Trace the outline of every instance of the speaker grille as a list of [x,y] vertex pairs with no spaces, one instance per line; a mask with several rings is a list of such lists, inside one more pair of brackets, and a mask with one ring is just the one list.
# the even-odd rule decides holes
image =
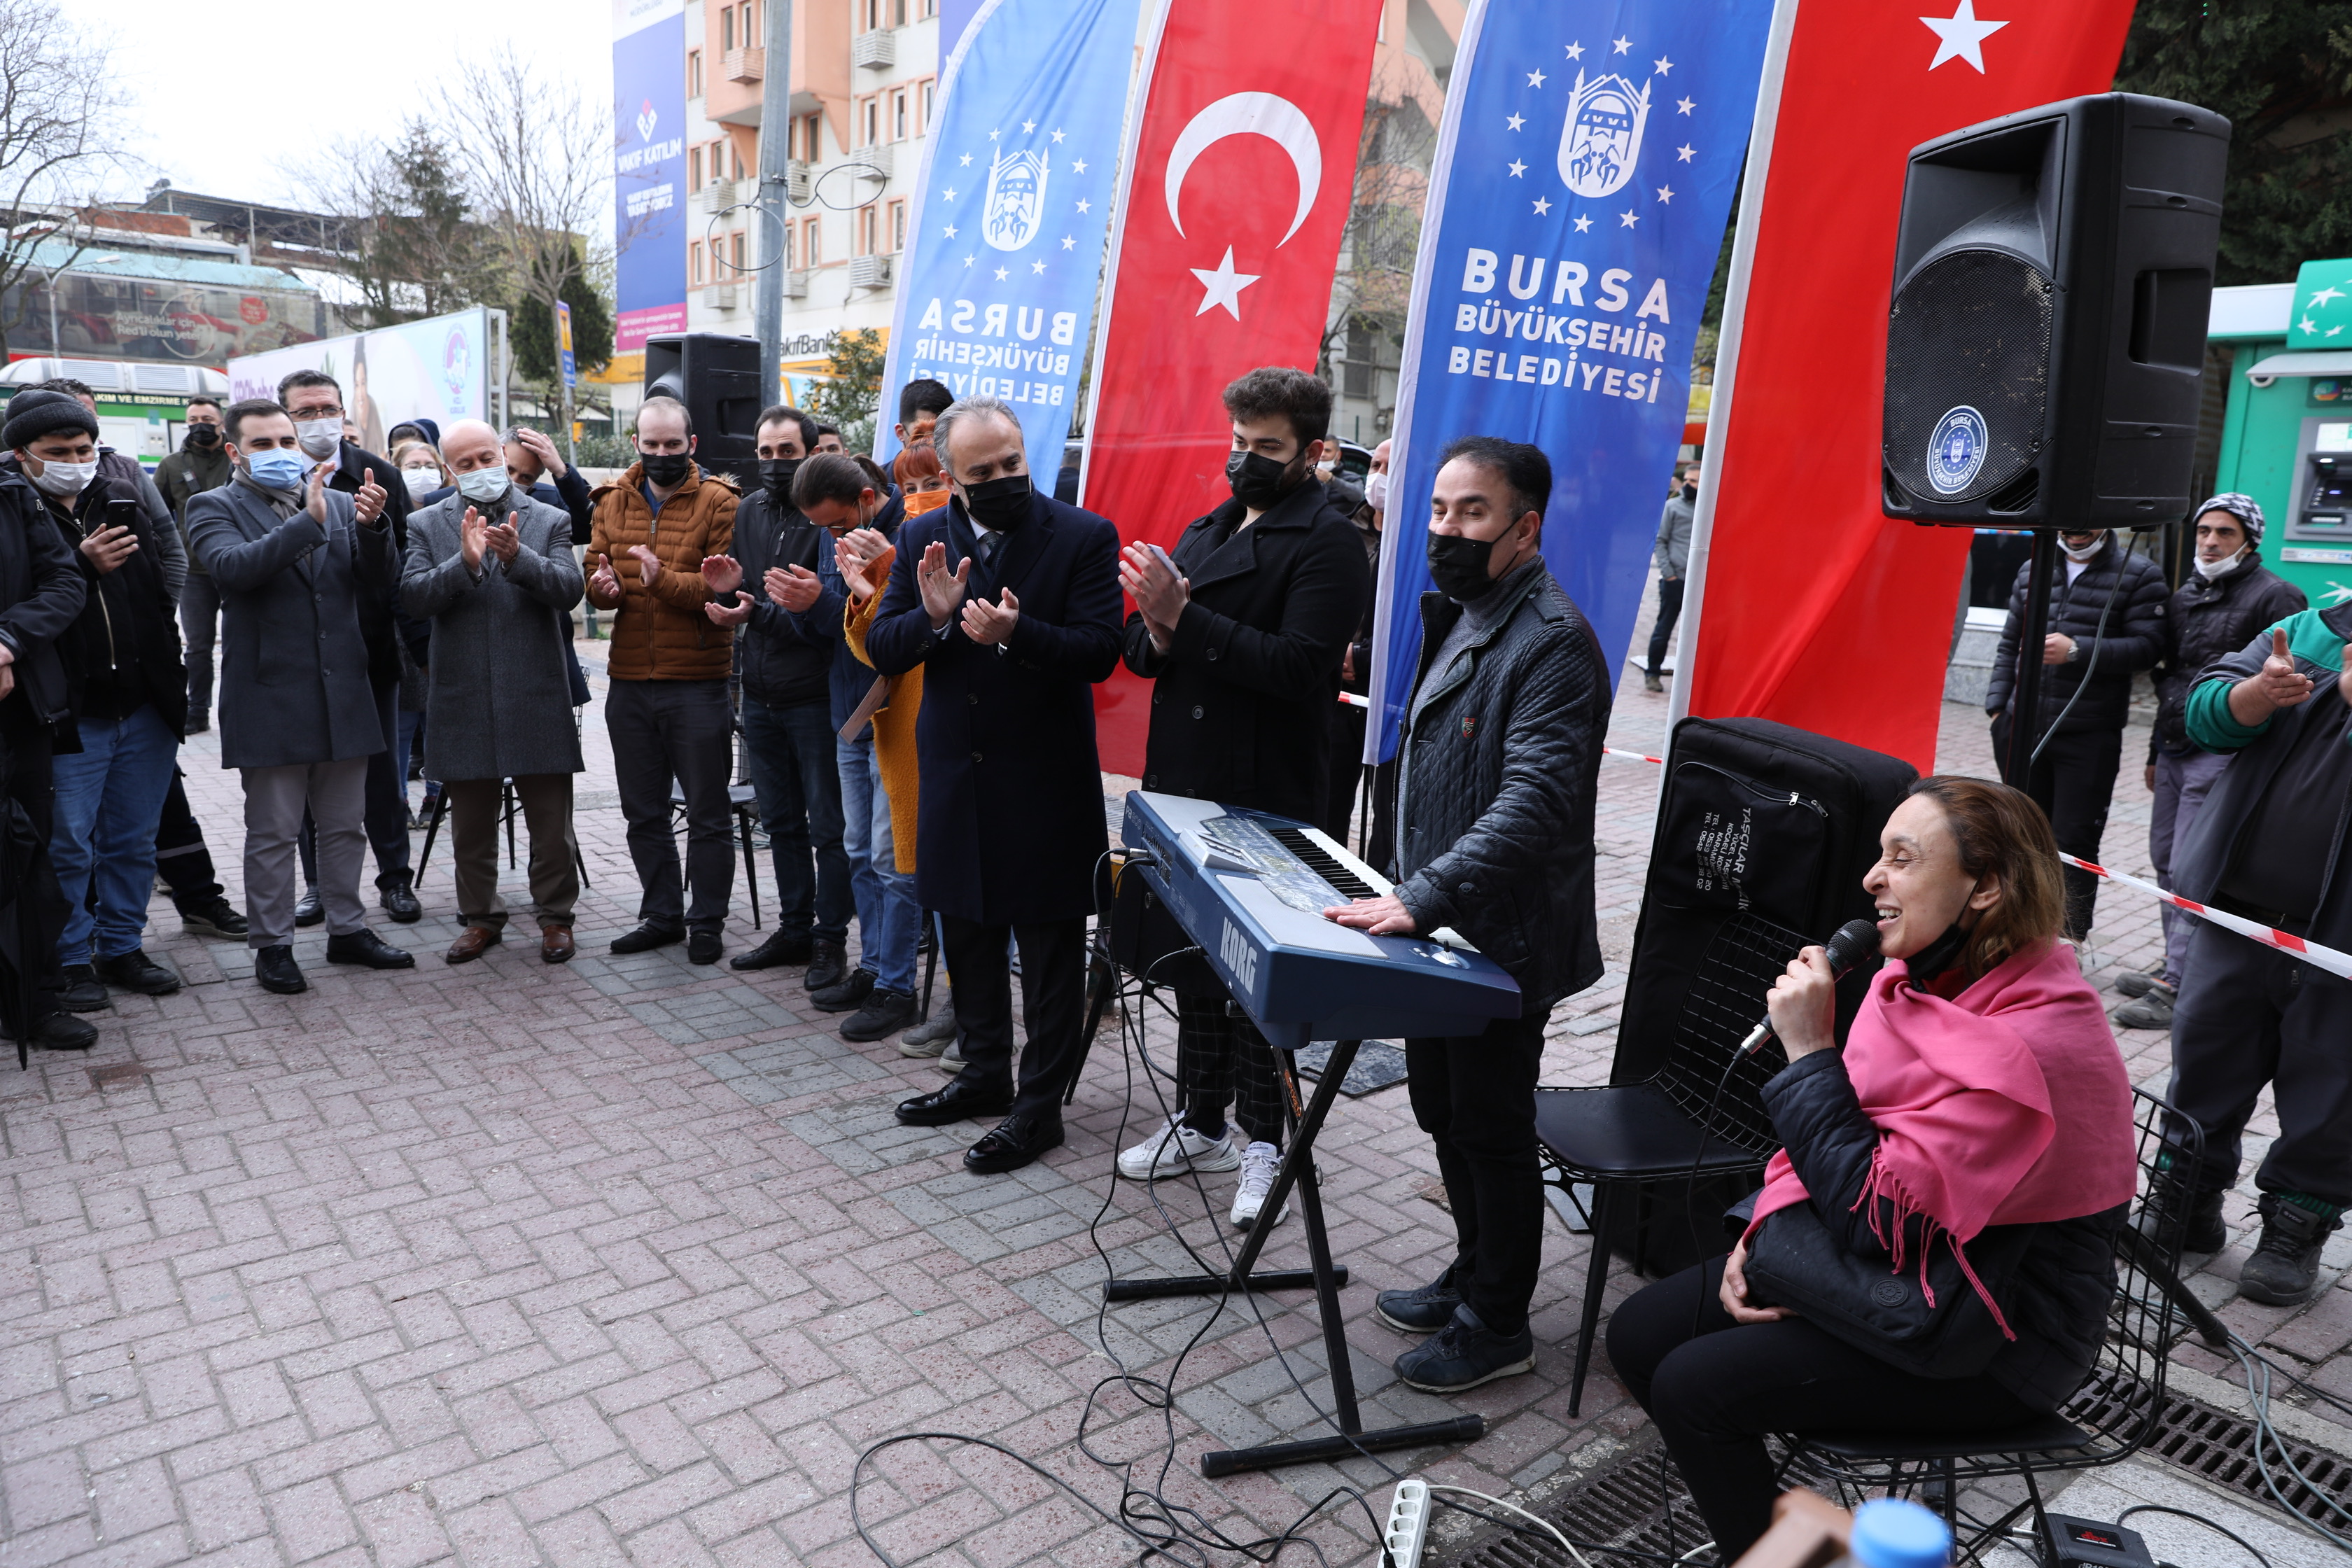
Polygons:
[[1917,272],[1897,294],[1890,316],[1883,423],[1883,457],[1888,471],[1904,489],[1925,502],[1973,502],[2007,486],[2038,462],[2046,425],[2054,300],[2051,279],[2032,265],[2005,253],[1964,248],[1939,258]]

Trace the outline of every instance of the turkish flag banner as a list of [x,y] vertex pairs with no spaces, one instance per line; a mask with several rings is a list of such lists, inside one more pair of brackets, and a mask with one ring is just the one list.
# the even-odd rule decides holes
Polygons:
[[1888,520],[1880,511],[1880,424],[1894,257],[1909,149],[1985,120],[2109,88],[2134,6],[2129,0],[1781,0],[1750,157],[1719,359],[1675,700],[1675,715],[1761,716],[1900,756],[1931,770],[1950,639],[1971,531]]
[[[1106,318],[1098,333],[1081,504],[1117,523],[1123,540],[1173,547],[1186,525],[1230,497],[1223,472],[1232,437],[1219,394],[1238,374],[1270,363],[1314,371],[1329,310],[1338,252],[1347,221],[1380,21],[1378,0],[1186,0],[1164,6],[1145,100],[1124,163]],[[1139,774],[1149,726],[1148,684],[1122,669],[1097,689],[1098,744],[1107,769]]]

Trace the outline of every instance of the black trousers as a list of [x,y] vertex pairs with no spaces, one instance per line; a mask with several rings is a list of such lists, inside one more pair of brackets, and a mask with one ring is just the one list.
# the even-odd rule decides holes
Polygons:
[[1606,1326],[1607,1351],[1613,1371],[1655,1423],[1715,1539],[1721,1561],[1734,1562],[1768,1529],[1777,1488],[1764,1435],[1858,1427],[1905,1433],[1965,1433],[2014,1426],[2037,1413],[1983,1373],[1965,1379],[1929,1379],[1895,1369],[1801,1318],[1754,1326],[1736,1324],[1717,1298],[1725,1259],[1717,1258],[1650,1285],[1619,1306]]
[[[383,749],[367,758],[363,826],[378,868],[375,884],[381,890],[408,880],[411,868],[407,806],[398,771],[398,685],[374,688],[374,696],[385,742]],[[305,887],[315,888],[318,882],[314,823],[306,808],[298,847]]]
[[1431,1135],[1457,1232],[1456,1264],[1467,1277],[1460,1284],[1465,1300],[1490,1331],[1509,1336],[1523,1331],[1539,1271],[1544,1211],[1533,1097],[1541,1062],[1548,1008],[1538,1015],[1495,1021],[1478,1037],[1406,1040],[1409,1093],[1417,1125]]
[[1018,946],[1022,968],[1025,1045],[1021,1052],[1014,1110],[1058,1120],[1061,1097],[1080,1060],[1085,1016],[1086,917],[1008,927],[941,915],[944,962],[954,981],[951,993],[966,1064],[958,1081],[998,1087],[1014,1079],[1009,939]]
[[[2062,732],[2050,738],[2024,788],[2048,816],[2059,850],[2095,864],[2101,861],[2100,848],[2120,763],[2122,734],[2120,729]],[[2068,866],[2063,871],[2066,900],[2065,936],[2079,942],[2092,930],[2099,879]],[[1992,721],[1994,756],[2005,778],[2015,776],[2008,764],[2011,727],[2006,712]]]
[[[639,920],[667,928],[719,933],[728,914],[734,870],[730,782],[734,721],[726,680],[612,680],[604,706],[628,844],[641,887]],[[671,786],[674,779],[686,804],[688,844],[683,874],[672,824]]]
[[1685,579],[1677,577],[1671,579],[1662,578],[1659,583],[1657,613],[1647,651],[1646,672],[1654,675],[1661,673],[1662,665],[1683,605]]
[[184,773],[175,767],[161,816],[156,838],[156,870],[170,888],[173,906],[184,915],[192,910],[206,910],[224,895],[202,828],[194,816],[184,789]]
[[2205,1191],[2226,1189],[2235,1182],[2242,1160],[2242,1136],[2263,1087],[2271,1084],[2281,1130],[2255,1174],[2256,1185],[2264,1191],[2294,1193],[2352,1206],[2352,983],[2208,922],[2199,921],[2190,945],[2188,975],[2174,1013],[2172,1102],[2204,1128],[2206,1165],[2194,1184]]
[[65,982],[58,960],[58,944],[69,910],[47,857],[55,822],[54,753],[50,731],[28,718],[28,699],[19,696],[0,713],[0,789],[24,810],[41,845],[15,895],[21,905],[16,922],[24,948],[0,963],[0,1022],[13,1032],[18,1014],[19,984],[29,985],[25,1015],[36,1023],[59,1010],[58,994]]
[[1283,1145],[1283,1093],[1271,1047],[1249,1020],[1232,1015],[1225,994],[1196,994],[1179,991],[1176,995],[1178,1020],[1176,1062],[1180,1110],[1187,1125],[1209,1137],[1223,1131],[1225,1106],[1234,1103],[1236,1121],[1249,1142]]

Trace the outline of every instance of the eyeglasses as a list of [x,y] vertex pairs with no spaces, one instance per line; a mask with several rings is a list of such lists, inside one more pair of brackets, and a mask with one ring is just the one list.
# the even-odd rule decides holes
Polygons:
[[342,417],[344,411],[336,405],[323,407],[289,409],[289,416],[299,421],[310,421]]

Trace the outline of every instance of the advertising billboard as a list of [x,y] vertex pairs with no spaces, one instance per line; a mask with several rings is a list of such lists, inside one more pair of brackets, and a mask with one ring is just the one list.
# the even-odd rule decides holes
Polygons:
[[421,416],[444,424],[468,417],[504,425],[504,383],[497,360],[505,348],[505,312],[480,307],[354,335],[320,340],[257,355],[233,358],[228,363],[231,398],[275,398],[279,379],[296,369],[314,369],[334,377],[342,390],[347,415],[359,426],[358,444],[369,450],[383,453],[384,432],[393,426]]
[[651,333],[687,331],[686,279],[685,37],[683,0],[614,0],[614,156],[616,319],[615,353],[639,352]]

